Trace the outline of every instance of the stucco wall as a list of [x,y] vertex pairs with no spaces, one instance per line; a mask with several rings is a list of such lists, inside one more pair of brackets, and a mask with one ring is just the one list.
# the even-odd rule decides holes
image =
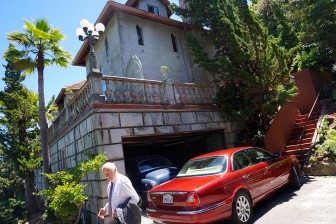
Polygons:
[[[121,55],[120,36],[119,26],[117,16],[114,15],[106,26],[106,30],[100,38],[95,45],[95,54],[97,59],[98,67],[104,75],[123,76],[123,70],[126,65],[123,63]],[[86,59],[86,68],[88,73],[90,67],[89,60],[89,56]],[[108,47],[108,56],[106,53],[105,43],[105,39],[107,39]]]
[[[137,55],[142,64],[144,79],[155,80],[163,80],[160,70],[160,66],[167,66],[169,69],[168,73],[173,82],[190,83],[209,83],[210,78],[202,68],[192,62],[191,55],[186,43],[184,30],[127,14],[120,12],[116,12],[113,16],[111,20],[107,25],[104,34],[100,38],[95,45],[95,53],[98,65],[104,75],[121,76],[126,76],[126,69],[131,55]],[[137,37],[136,25],[141,27],[143,35],[144,45],[139,45]],[[174,52],[171,38],[171,34],[175,34],[178,52]],[[105,45],[105,38],[107,37],[109,52],[106,56]],[[89,59],[87,56],[86,60],[87,68],[87,73],[89,70]]]

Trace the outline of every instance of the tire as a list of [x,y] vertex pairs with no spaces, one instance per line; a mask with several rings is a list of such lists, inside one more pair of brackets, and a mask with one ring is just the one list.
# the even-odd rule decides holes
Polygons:
[[253,209],[252,205],[251,200],[248,194],[242,191],[239,191],[235,196],[232,207],[232,214],[231,219],[232,223],[241,224],[247,224],[252,223]]
[[301,182],[299,172],[297,166],[293,165],[292,165],[291,169],[290,180],[290,184],[293,188],[298,189],[302,188],[301,187]]

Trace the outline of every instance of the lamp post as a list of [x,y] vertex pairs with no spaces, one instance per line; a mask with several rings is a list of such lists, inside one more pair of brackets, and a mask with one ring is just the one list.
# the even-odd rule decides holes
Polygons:
[[84,42],[87,38],[89,40],[90,48],[89,63],[90,61],[90,70],[94,72],[100,72],[98,68],[94,50],[94,45],[95,43],[103,33],[105,30],[105,26],[101,23],[97,23],[96,26],[95,26],[85,19],[80,20],[80,28],[76,28],[76,36],[77,34],[79,40]]
[[94,50],[94,45],[96,42],[102,35],[105,30],[105,26],[101,23],[97,23],[95,26],[85,19],[80,20],[80,28],[76,28],[76,34],[81,42],[82,41],[88,40],[90,47],[89,57],[90,69],[87,75],[87,79],[89,87],[89,98],[90,104],[99,103],[104,103],[106,97],[103,95],[102,86],[101,80],[103,75],[98,68],[97,62]]

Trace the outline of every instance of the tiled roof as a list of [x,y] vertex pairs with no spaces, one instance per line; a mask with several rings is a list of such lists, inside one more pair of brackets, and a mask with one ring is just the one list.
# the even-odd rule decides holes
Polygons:
[[63,102],[64,98],[64,94],[66,91],[66,89],[70,89],[74,92],[78,91],[84,84],[86,81],[87,80],[82,80],[77,82],[76,82],[68,85],[62,88],[59,93],[55,100],[55,102],[57,105]]

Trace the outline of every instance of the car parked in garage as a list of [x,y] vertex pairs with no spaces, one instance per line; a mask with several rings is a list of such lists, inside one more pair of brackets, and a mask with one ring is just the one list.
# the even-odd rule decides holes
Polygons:
[[176,176],[180,169],[173,166],[171,162],[165,157],[161,155],[147,155],[149,156],[144,156],[133,158],[129,164],[128,162],[127,171],[127,175],[130,179],[135,189],[140,196],[140,200],[139,205],[144,208],[147,204],[147,192],[152,188],[160,184],[172,179]]
[[293,186],[298,188],[301,186],[300,179],[300,168],[297,159],[293,156],[285,157],[281,157],[279,153],[272,154],[262,149],[253,147],[242,147],[217,151],[198,156],[189,160],[182,168],[176,177],[169,181],[151,189],[148,193],[148,201],[149,205],[147,211],[149,218],[161,223],[211,223],[230,218],[236,223],[251,223],[253,215],[253,206],[260,201],[268,196],[276,190],[289,183]]

